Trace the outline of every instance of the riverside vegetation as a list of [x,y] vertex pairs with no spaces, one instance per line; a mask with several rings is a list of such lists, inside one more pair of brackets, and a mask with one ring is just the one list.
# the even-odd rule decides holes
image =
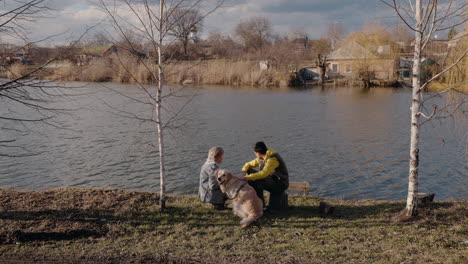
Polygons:
[[[183,84],[187,82],[191,85],[220,85],[262,87],[283,87],[292,86],[296,78],[293,70],[287,69],[270,68],[266,70],[261,70],[257,61],[241,60],[218,59],[216,60],[184,61],[180,61],[167,65],[166,81],[170,84]],[[152,69],[156,72],[157,64],[148,62],[143,65],[133,58],[128,57],[124,59],[120,58],[117,64],[114,59],[99,59],[91,61],[89,65],[83,66],[78,66],[66,61],[52,64],[54,67],[45,68],[35,73],[33,77],[44,79],[60,81],[105,82],[140,84],[156,83],[154,77],[147,69]],[[427,88],[431,91],[443,91],[453,86],[460,92],[468,92],[468,84],[459,81],[460,72],[453,68],[441,81],[434,81]],[[0,70],[0,78],[14,79],[27,74],[38,67],[19,64],[14,64],[7,69]],[[458,82],[463,84],[455,86]]]
[[[288,86],[294,81],[295,75],[284,69],[273,69],[261,70],[258,65],[258,61],[220,59],[219,60],[193,61],[179,61],[166,65],[166,81],[171,84],[181,84],[187,81],[195,85],[267,86],[272,86],[281,87]],[[89,65],[83,66],[78,66],[66,61],[52,64],[53,67],[47,67],[34,75],[39,78],[61,81],[103,82],[132,83],[148,84],[157,82],[151,72],[157,72],[157,64],[149,60],[144,63],[139,63],[137,59],[130,57],[114,57],[92,60]],[[25,75],[31,70],[37,67],[18,64],[14,64],[6,71],[0,72],[0,77],[12,79]]]
[[255,225],[243,230],[238,225],[239,220],[230,210],[216,211],[205,206],[194,196],[170,196],[167,211],[159,212],[157,193],[104,189],[79,189],[62,188],[42,191],[19,191],[0,189],[0,263],[160,263],[276,263],[466,263],[468,259],[468,200],[437,201],[423,207],[418,218],[410,222],[394,222],[392,217],[404,207],[404,201],[361,201],[325,200],[336,206],[335,216],[319,215],[318,206],[320,199],[314,196],[291,195],[289,201],[290,207],[287,211],[265,215]]

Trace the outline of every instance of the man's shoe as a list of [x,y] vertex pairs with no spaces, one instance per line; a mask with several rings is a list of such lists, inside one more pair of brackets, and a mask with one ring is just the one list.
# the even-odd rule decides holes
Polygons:
[[212,208],[216,210],[223,210],[224,208],[224,204],[212,204]]
[[271,212],[269,208],[268,207],[264,207],[263,210],[263,214],[271,214]]

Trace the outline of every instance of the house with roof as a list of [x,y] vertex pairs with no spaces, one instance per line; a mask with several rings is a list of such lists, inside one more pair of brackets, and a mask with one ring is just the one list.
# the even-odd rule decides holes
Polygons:
[[117,53],[117,47],[114,45],[94,45],[90,46],[87,46],[81,49],[81,53],[80,51],[76,56],[76,64],[79,65],[87,65],[92,60],[98,58],[106,57],[114,53]]
[[133,50],[123,47],[116,45],[93,45],[82,48],[80,52],[75,56],[76,64],[79,65],[87,65],[92,60],[98,58],[110,58],[113,54],[128,53],[141,58],[145,58],[148,57],[147,52],[140,50]]
[[31,52],[31,50],[38,48],[36,46],[32,44],[28,44],[23,46],[18,46],[9,44],[5,44],[0,47],[0,52],[1,64],[4,65],[9,65],[15,63],[28,64],[32,64],[32,62],[30,58]]
[[369,73],[370,79],[385,80],[395,79],[397,76],[398,60],[392,56],[392,47],[389,45],[383,45],[370,49],[364,47],[354,40],[343,42],[340,48],[331,53],[327,58],[327,62],[329,63],[327,74],[330,78],[347,78],[351,79],[356,78],[358,71],[362,71],[363,68]]

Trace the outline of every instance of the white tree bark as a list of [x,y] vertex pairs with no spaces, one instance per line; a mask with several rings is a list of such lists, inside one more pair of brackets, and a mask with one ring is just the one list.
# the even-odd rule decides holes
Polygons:
[[[424,103],[430,99],[453,90],[465,83],[464,81],[448,88],[443,91],[424,99],[423,96],[423,90],[429,83],[445,74],[451,69],[461,63],[468,54],[468,49],[450,65],[444,66],[444,69],[440,71],[422,84],[420,77],[421,73],[421,58],[422,52],[430,41],[434,34],[468,22],[468,18],[466,12],[468,12],[468,1],[464,4],[455,0],[448,0],[444,2],[436,0],[430,0],[424,1],[424,6],[421,0],[400,0],[402,1],[392,0],[390,1],[380,0],[385,4],[393,8],[399,17],[415,34],[412,74],[412,91],[411,114],[410,143],[409,180],[408,188],[407,203],[402,215],[409,217],[416,216],[418,212],[417,198],[419,177],[418,173],[419,163],[419,151],[420,129],[423,124],[430,120],[450,117],[460,110],[462,105],[466,103],[464,100],[447,105],[441,108],[435,105],[432,114],[424,114],[422,110],[424,109]],[[447,112],[447,115],[436,115],[443,112]],[[453,111],[447,110],[455,105]],[[421,120],[422,116],[426,120]]]
[[156,97],[155,111],[156,113],[156,121],[158,140],[160,164],[160,208],[163,209],[165,208],[166,196],[166,187],[165,170],[165,166],[164,143],[161,114],[162,93],[163,87],[163,64],[162,47],[163,43],[164,9],[164,0],[160,0],[160,14],[158,36],[158,45],[157,49],[158,53],[158,85]]
[[[159,1],[159,13],[153,11],[157,5],[154,1],[143,0],[137,1],[114,1],[113,11],[107,6],[104,0],[101,0],[101,5],[109,16],[117,33],[123,36],[126,41],[130,42],[128,32],[136,31],[138,36],[142,36],[142,40],[150,44],[156,50],[158,59],[157,64],[157,71],[154,70],[153,62],[138,57],[138,62],[150,75],[152,79],[157,79],[157,86],[155,94],[148,88],[145,81],[141,82],[124,66],[126,72],[135,82],[137,87],[143,91],[148,97],[148,101],[143,100],[127,95],[122,95],[137,102],[152,105],[151,109],[152,113],[151,118],[145,116],[141,117],[137,114],[125,111],[119,111],[132,118],[136,118],[146,122],[150,121],[154,123],[157,134],[158,149],[159,153],[160,195],[160,206],[161,210],[166,208],[166,182],[165,157],[167,152],[165,146],[164,136],[166,128],[175,121],[183,107],[176,113],[169,113],[173,116],[165,116],[164,122],[162,116],[165,111],[165,107],[161,106],[168,96],[176,96],[174,92],[168,93],[163,96],[165,76],[166,65],[171,61],[164,59],[164,51],[163,44],[172,43],[173,40],[167,38],[168,29],[173,25],[168,18],[174,16],[174,10],[181,8],[187,11],[193,10],[197,10],[203,0],[190,1],[180,0]],[[224,0],[219,0],[215,1],[207,1],[211,6],[205,14],[200,16],[200,20],[213,12],[223,4]],[[120,10],[116,6],[121,6],[133,16],[133,20],[117,14],[115,10]],[[138,47],[134,47],[131,43],[130,50],[134,54],[141,52]],[[137,22],[131,23],[132,20]]]
[[421,99],[421,83],[420,79],[421,65],[421,59],[422,39],[423,35],[422,28],[422,19],[421,15],[422,11],[421,0],[416,0],[415,9],[415,43],[412,73],[412,93],[411,116],[410,156],[409,171],[409,179],[406,213],[407,216],[413,216],[417,215],[417,204],[418,182],[419,150],[420,117]]

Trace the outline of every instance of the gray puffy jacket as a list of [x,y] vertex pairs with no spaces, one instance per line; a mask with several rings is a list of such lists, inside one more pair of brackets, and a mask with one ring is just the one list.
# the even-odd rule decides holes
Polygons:
[[199,192],[199,196],[202,202],[206,203],[217,204],[224,204],[224,194],[221,192],[219,184],[215,178],[214,173],[219,167],[214,161],[208,161],[201,167],[200,177]]

